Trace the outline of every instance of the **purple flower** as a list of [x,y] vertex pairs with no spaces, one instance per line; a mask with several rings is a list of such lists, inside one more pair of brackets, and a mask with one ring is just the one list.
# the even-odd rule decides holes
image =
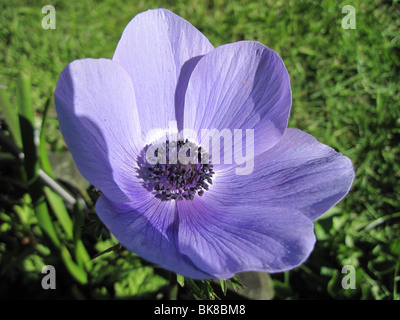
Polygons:
[[[78,168],[85,178],[103,192],[96,204],[98,215],[123,246],[152,262],[182,275],[196,279],[213,278],[226,279],[241,271],[279,272],[296,267],[306,260],[315,245],[313,222],[347,194],[354,178],[354,171],[350,160],[302,131],[287,127],[291,103],[291,91],[288,73],[279,55],[259,42],[243,41],[214,48],[208,40],[188,22],[168,10],[158,9],[139,14],[126,26],[112,59],[84,59],[71,62],[61,73],[54,95],[61,131]],[[238,174],[237,169],[243,167],[242,163],[213,163],[212,159],[185,164],[172,161],[170,150],[178,151],[189,145],[200,152],[185,151],[186,156],[199,157],[210,151],[190,135],[172,140],[171,124],[176,124],[176,131],[189,128],[196,132],[206,129],[231,132],[250,129],[253,135],[254,164],[250,174]],[[155,157],[166,151],[166,162],[149,163],[146,153],[152,145],[157,147],[150,154]],[[157,133],[167,132],[166,138],[158,139]]]

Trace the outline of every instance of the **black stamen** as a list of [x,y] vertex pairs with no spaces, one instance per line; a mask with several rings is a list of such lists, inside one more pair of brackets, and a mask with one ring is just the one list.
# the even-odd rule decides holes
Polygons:
[[[203,156],[208,156],[201,146],[197,146],[187,139],[185,140],[171,141],[167,140],[158,147],[154,153],[156,157],[165,152],[166,164],[158,163],[148,168],[147,176],[156,182],[153,188],[154,191],[165,199],[179,201],[184,199],[189,200],[193,200],[196,194],[202,196],[212,183],[212,177],[214,173],[213,167],[210,163],[210,159],[208,158],[209,163],[202,164]],[[189,162],[184,164],[179,162],[178,152],[184,146],[189,148],[185,153]],[[174,158],[174,162],[170,164],[170,156]],[[174,152],[171,156],[170,152]]]

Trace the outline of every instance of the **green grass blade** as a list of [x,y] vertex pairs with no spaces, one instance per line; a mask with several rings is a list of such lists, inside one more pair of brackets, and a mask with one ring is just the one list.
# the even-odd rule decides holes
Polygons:
[[37,155],[37,151],[34,139],[34,112],[31,94],[31,80],[29,75],[21,72],[17,84],[17,98],[19,114],[19,122],[23,147],[25,170],[27,175],[28,183],[31,183],[38,178],[38,173],[39,165]]
[[20,148],[22,148],[22,141],[19,123],[18,112],[18,108],[10,103],[10,100],[6,90],[0,87],[0,110],[2,113],[7,124],[8,124],[9,130],[16,145]]
[[74,219],[74,228],[73,232],[75,248],[75,256],[76,260],[80,265],[85,267],[88,270],[90,270],[92,266],[92,261],[82,241],[81,236],[82,232],[82,228],[84,224],[85,213],[79,201],[78,200],[75,204],[73,211]]
[[3,151],[11,154],[17,159],[21,162],[24,157],[23,153],[21,150],[17,145],[10,135],[5,134],[4,132],[0,131],[0,145]]
[[43,113],[42,118],[41,128],[39,138],[39,157],[41,166],[44,171],[52,178],[55,178],[54,173],[48,157],[46,146],[46,125],[48,116],[48,112],[50,108],[51,95],[49,95],[48,99],[47,99]]
[[38,199],[36,199],[36,203],[34,204],[34,208],[35,214],[38,220],[38,223],[41,228],[50,239],[53,245],[57,247],[58,248],[60,248],[61,244],[56,232],[46,203],[44,196],[43,196]]
[[31,94],[31,79],[29,74],[21,72],[18,79],[17,86],[17,96],[18,108],[19,114],[23,116],[31,123],[33,123],[34,116],[34,112]]
[[41,228],[51,241],[57,248],[60,248],[61,244],[51,218],[43,191],[43,186],[39,178],[39,164],[34,136],[34,112],[31,94],[31,80],[29,75],[25,73],[20,73],[17,85],[17,99],[19,115],[19,119],[24,157],[24,164],[28,185],[29,192],[32,200],[33,208],[39,224]]
[[66,235],[66,240],[73,240],[73,224],[68,212],[62,199],[58,194],[53,191],[48,187],[44,186],[43,189],[47,200],[53,212],[60,224],[64,231]]
[[92,269],[93,263],[87,250],[82,240],[78,239],[75,243],[75,255],[77,263],[85,268],[85,270],[89,271]]

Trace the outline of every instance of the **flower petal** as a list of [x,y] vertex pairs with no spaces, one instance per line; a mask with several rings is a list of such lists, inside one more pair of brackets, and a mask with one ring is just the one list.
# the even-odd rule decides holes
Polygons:
[[354,179],[354,170],[350,159],[338,153],[333,149],[319,142],[310,135],[297,129],[289,128],[276,146],[255,158],[253,174],[238,176],[235,172],[236,168],[232,167],[224,172],[219,172],[213,182],[212,191],[203,195],[209,201],[215,201],[228,205],[243,205],[254,201],[264,206],[281,206],[298,209],[311,219],[315,220],[342,199],[348,192]]
[[123,246],[147,260],[182,275],[196,279],[212,278],[211,276],[197,268],[190,259],[180,252],[177,241],[179,222],[177,215],[175,214],[176,206],[174,201],[162,201],[152,196],[152,199],[147,198],[139,203],[116,203],[109,201],[103,194],[98,200],[96,204],[96,211],[100,218],[110,231]]
[[116,201],[128,201],[140,186],[135,176],[135,159],[140,151],[139,147],[141,143],[140,128],[136,106],[135,96],[130,78],[126,71],[115,62],[105,59],[84,59],[71,62],[61,73],[55,92],[55,104],[61,131],[78,169],[87,180],[108,196]]
[[217,278],[224,279],[232,277],[235,273],[247,271],[279,272],[291,269],[301,264],[308,257],[314,246],[315,240],[312,222],[297,210],[284,208],[266,208],[256,205],[252,205],[232,207],[224,207],[216,205],[211,205],[202,199],[190,201],[181,201],[177,203],[180,218],[179,227],[179,246],[181,253],[187,255],[197,267]]
[[105,196],[101,196],[96,204],[96,210],[100,218],[122,245],[147,260],[169,270],[194,279],[229,278],[238,272],[251,270],[255,271],[276,272],[290,269],[300,264],[306,259],[313,248],[315,240],[312,222],[298,211],[289,209],[275,208],[264,209],[259,207],[224,208],[207,206],[204,201],[162,201],[156,198],[138,203],[115,203],[108,200]]
[[[136,16],[127,26],[124,31],[113,56],[113,60],[119,62],[127,71],[131,77],[137,98],[140,120],[143,132],[147,133],[151,129],[161,129],[168,128],[169,121],[175,121],[175,91],[181,75],[182,66],[190,59],[203,55],[214,48],[205,36],[188,22],[165,8],[147,11]],[[185,84],[181,84],[181,90],[185,91]],[[183,73],[192,72],[186,68]],[[184,74],[182,78],[188,78]]]
[[186,93],[184,115],[184,127],[191,129],[199,133],[201,129],[254,129],[254,137],[256,154],[269,149],[277,143],[287,126],[291,103],[291,92],[289,76],[284,64],[280,57],[272,50],[258,42],[250,41],[242,41],[237,43],[227,44],[219,47],[205,55],[197,64],[190,77]]

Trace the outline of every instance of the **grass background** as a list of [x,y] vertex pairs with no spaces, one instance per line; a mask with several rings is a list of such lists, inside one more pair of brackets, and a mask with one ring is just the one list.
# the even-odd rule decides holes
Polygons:
[[[29,72],[32,83],[32,100],[35,111],[35,124],[39,127],[46,103],[51,101],[46,127],[46,148],[55,155],[66,150],[59,130],[52,97],[60,71],[72,60],[82,58],[111,58],[124,27],[138,13],[151,8],[165,7],[186,19],[206,35],[215,46],[241,40],[258,40],[276,51],[282,58],[290,74],[293,96],[293,103],[289,126],[300,128],[352,159],[356,173],[356,179],[350,192],[344,200],[316,223],[317,246],[305,264],[289,272],[272,275],[274,299],[399,299],[400,233],[400,165],[400,97],[399,88],[400,60],[400,4],[396,1],[293,1],[268,1],[192,0],[180,1],[148,0],[117,1],[113,0],[61,1],[3,0],[0,5],[0,83],[10,94],[11,103],[16,104],[17,79],[20,71]],[[100,259],[91,270],[91,279],[87,285],[71,283],[66,272],[64,283],[59,284],[57,297],[86,298],[155,297],[166,288],[172,291],[168,277],[157,274],[151,267],[141,265],[134,255],[121,251]],[[0,297],[50,297],[40,289],[26,289],[27,285],[41,280],[40,267],[51,258],[57,260],[41,241],[40,232],[34,236],[40,245],[23,245],[28,227],[36,223],[28,209],[24,222],[7,219],[16,212],[5,205],[0,205],[1,216],[0,221]],[[49,3],[56,8],[56,30],[43,30],[41,7]],[[356,10],[356,29],[342,29],[341,22],[344,15],[340,9],[345,5],[353,5]],[[356,271],[356,289],[342,289],[342,267],[346,265],[353,265]],[[92,239],[85,239],[86,245],[96,248],[96,253],[116,243],[110,237],[97,242]]]

